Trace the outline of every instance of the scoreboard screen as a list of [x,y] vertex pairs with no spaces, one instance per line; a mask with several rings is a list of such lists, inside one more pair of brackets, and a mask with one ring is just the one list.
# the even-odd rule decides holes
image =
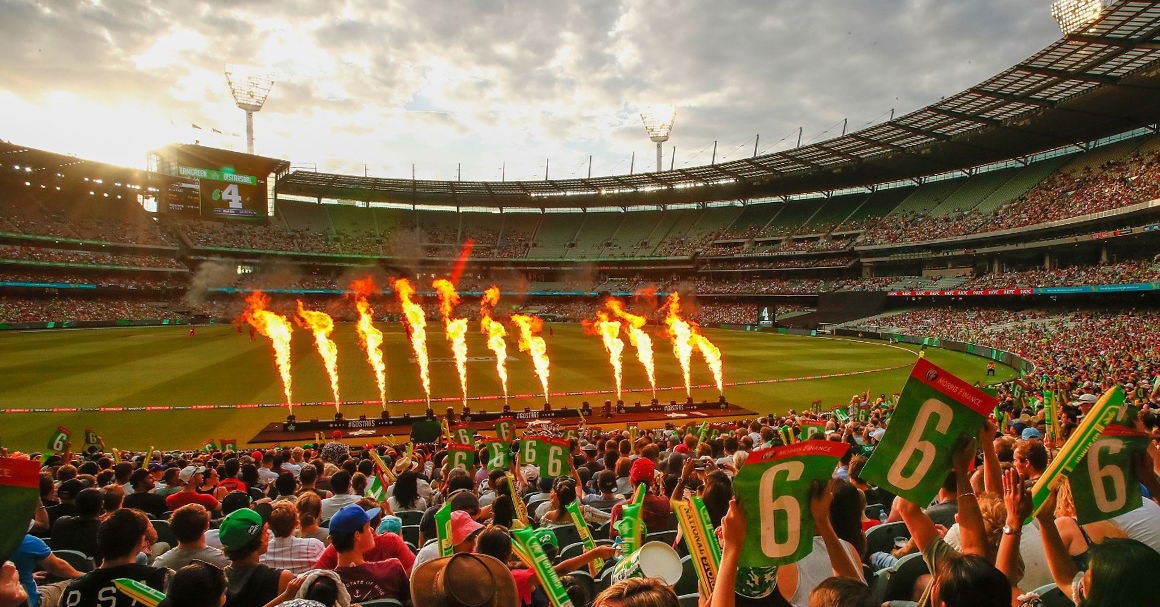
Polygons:
[[158,206],[160,211],[172,214],[229,221],[265,221],[268,213],[268,181],[275,172],[286,165],[284,161],[197,145],[172,145],[152,153],[153,170],[165,185],[160,188],[163,199]]
[[221,218],[252,219],[264,216],[267,212],[265,182],[252,175],[239,174],[222,170],[183,166],[177,166],[177,177],[189,179],[186,184],[196,184],[201,215]]

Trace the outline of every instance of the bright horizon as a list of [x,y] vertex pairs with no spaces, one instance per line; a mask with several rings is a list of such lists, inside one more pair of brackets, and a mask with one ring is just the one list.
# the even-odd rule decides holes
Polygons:
[[757,133],[759,154],[792,148],[801,125],[804,145],[839,135],[845,117],[851,132],[913,110],[972,86],[1034,53],[1060,36],[1047,1],[999,0],[952,4],[926,0],[844,0],[820,3],[797,0],[757,5],[689,0],[682,2],[606,2],[560,5],[463,1],[442,6],[438,12],[419,2],[332,6],[307,14],[270,14],[244,4],[184,3],[177,9],[155,1],[140,6],[85,0],[66,11],[27,0],[0,0],[0,48],[8,59],[0,69],[0,138],[24,145],[137,168],[144,168],[146,151],[171,143],[193,143],[244,151],[244,113],[235,107],[223,74],[226,64],[253,65],[274,73],[276,82],[264,109],[255,116],[256,153],[327,171],[385,177],[416,178],[455,180],[460,162],[463,180],[543,179],[546,158],[551,179],[586,177],[591,154],[593,176],[628,173],[634,153],[633,173],[655,170],[655,152],[638,115],[647,104],[670,103],[677,107],[676,123],[662,163],[667,170],[675,146],[675,168],[710,164],[714,139],[719,162],[752,156]]

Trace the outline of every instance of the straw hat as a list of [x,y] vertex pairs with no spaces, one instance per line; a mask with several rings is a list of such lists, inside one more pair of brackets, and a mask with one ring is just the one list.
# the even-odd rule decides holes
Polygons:
[[411,592],[413,604],[425,607],[514,607],[520,603],[514,579],[509,569],[500,561],[487,555],[470,553],[460,553],[452,556],[439,558],[420,565],[411,575]]

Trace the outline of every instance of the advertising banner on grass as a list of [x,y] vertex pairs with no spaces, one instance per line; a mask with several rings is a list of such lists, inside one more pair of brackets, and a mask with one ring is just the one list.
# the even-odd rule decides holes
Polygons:
[[486,465],[488,470],[505,470],[510,467],[512,460],[512,455],[509,443],[503,439],[497,438],[485,438],[481,440],[487,449],[487,460]]
[[841,456],[849,449],[849,444],[819,440],[756,451],[750,454],[734,480],[734,494],[746,513],[747,532],[739,563],[743,567],[765,567],[794,563],[809,554],[813,545],[814,523],[808,506],[812,480],[830,481]]
[[952,467],[952,452],[962,440],[977,437],[985,418],[996,408],[996,399],[924,359],[920,359],[916,363],[903,389],[888,429],[860,474],[867,481],[917,504],[927,504],[936,496]]
[[1146,434],[1110,424],[1105,431],[1091,446],[1068,477],[1079,524],[1087,524],[1109,519],[1140,507],[1142,503],[1142,493],[1133,468],[1133,457],[1148,448],[1149,438]]
[[1104,432],[1108,425],[1118,416],[1124,400],[1123,391],[1117,386],[1104,393],[1092,407],[1053,459],[1049,462],[1048,467],[1031,488],[1033,506],[1030,520],[1036,515],[1054,488],[1060,484],[1077,466],[1091,447]]

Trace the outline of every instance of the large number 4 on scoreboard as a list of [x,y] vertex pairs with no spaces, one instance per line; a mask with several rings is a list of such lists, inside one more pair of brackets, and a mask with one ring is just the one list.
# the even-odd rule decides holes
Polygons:
[[237,209],[243,208],[242,199],[237,184],[228,184],[221,192],[221,198],[228,202],[230,208]]

